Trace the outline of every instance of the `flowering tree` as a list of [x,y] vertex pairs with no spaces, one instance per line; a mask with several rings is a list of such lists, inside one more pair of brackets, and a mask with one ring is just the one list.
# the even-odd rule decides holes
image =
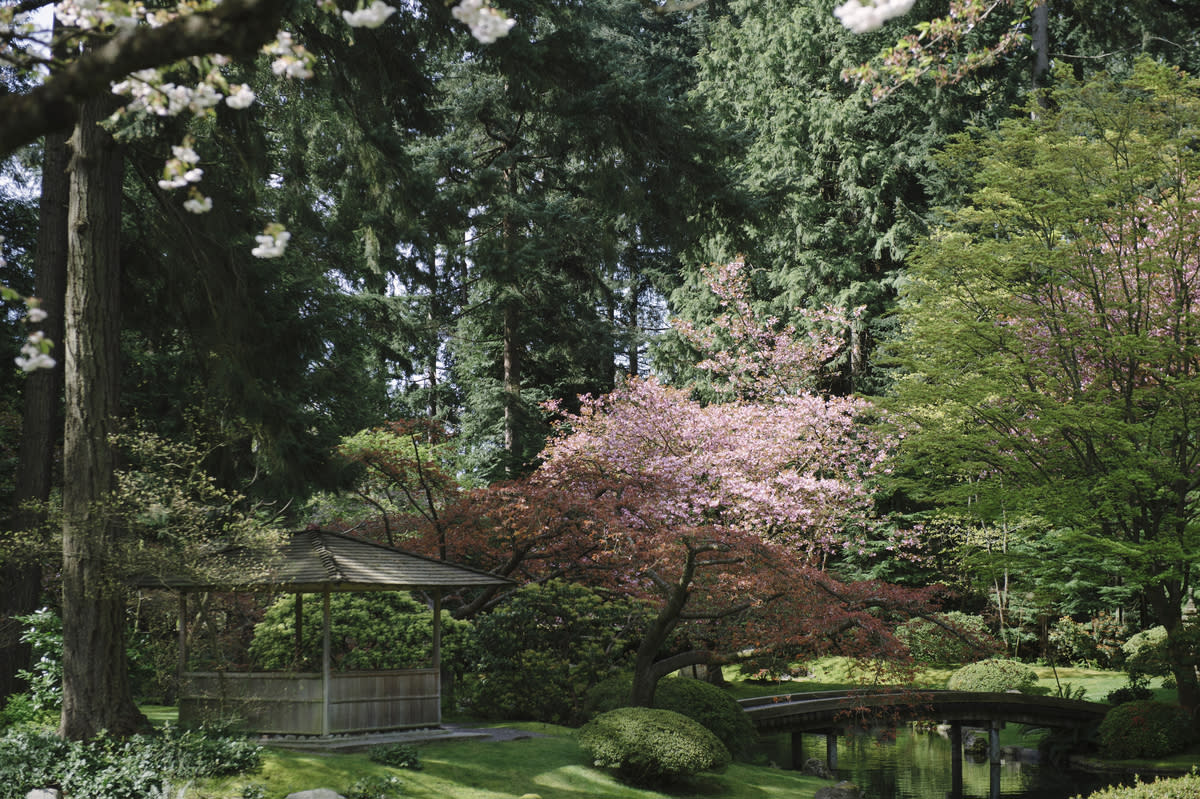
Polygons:
[[[1200,549],[1200,436],[1194,411],[1200,398],[1200,245],[1200,169],[1191,134],[1200,83],[1174,70],[1143,61],[1126,83],[1103,78],[1055,92],[1054,111],[1012,121],[999,133],[961,140],[948,154],[948,163],[973,165],[964,178],[972,190],[950,228],[935,236],[918,260],[903,312],[909,333],[900,351],[912,375],[901,382],[896,408],[908,431],[901,451],[931,498],[963,506],[987,522],[1023,513],[1062,531],[1055,539],[1098,569],[1120,562],[1122,590],[1136,590],[1166,632],[1181,703],[1200,707],[1195,654],[1187,643],[1183,618]],[[1092,578],[1102,585],[1114,579],[1108,569]]]
[[[834,650],[864,656],[899,651],[889,631],[889,612],[922,612],[924,596],[877,583],[842,584],[824,569],[829,557],[856,545],[854,533],[870,526],[871,500],[866,486],[881,467],[889,446],[862,423],[871,406],[859,399],[824,397],[797,387],[808,379],[796,365],[818,366],[833,345],[820,336],[798,345],[789,331],[776,332],[745,303],[744,264],[737,262],[712,270],[714,289],[728,301],[727,311],[709,331],[688,330],[699,342],[722,339],[736,354],[708,359],[721,384],[737,387],[721,402],[703,404],[682,390],[648,379],[632,379],[607,396],[582,398],[578,413],[564,412],[535,472],[527,478],[473,491],[441,515],[451,556],[527,580],[567,577],[652,603],[657,612],[639,637],[633,701],[651,703],[658,678],[685,665],[714,662],[743,649],[812,654]],[[668,642],[683,625],[697,645],[664,657]],[[422,539],[430,550],[438,532],[429,526]]]

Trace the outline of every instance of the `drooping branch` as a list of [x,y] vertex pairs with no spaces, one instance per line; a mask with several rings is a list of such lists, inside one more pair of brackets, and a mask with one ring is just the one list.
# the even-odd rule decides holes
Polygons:
[[250,57],[276,34],[285,5],[284,0],[226,0],[212,10],[183,16],[157,28],[142,26],[121,32],[73,60],[56,67],[46,81],[28,92],[0,97],[0,157],[4,157],[49,133],[69,130],[77,118],[79,104],[86,99],[109,93],[111,84],[136,71],[167,65],[193,56],[218,53],[240,58]]

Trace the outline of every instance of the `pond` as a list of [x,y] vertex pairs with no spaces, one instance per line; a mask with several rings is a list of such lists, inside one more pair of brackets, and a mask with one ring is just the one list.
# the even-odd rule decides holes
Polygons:
[[[839,737],[837,778],[858,784],[867,799],[941,799],[951,796],[951,746],[948,737],[934,733],[922,734],[902,728],[892,741],[881,741],[870,735]],[[1036,752],[1027,751],[1022,759],[1005,757],[998,768],[999,793],[992,791],[992,768],[986,759],[978,761],[963,757],[963,799],[1064,799],[1089,793],[1110,783],[1112,778],[1080,772],[1062,770],[1036,762]],[[782,767],[791,767],[791,743],[789,735],[774,735],[763,739],[761,749],[772,762]],[[802,756],[825,758],[826,740],[824,735],[804,735]]]

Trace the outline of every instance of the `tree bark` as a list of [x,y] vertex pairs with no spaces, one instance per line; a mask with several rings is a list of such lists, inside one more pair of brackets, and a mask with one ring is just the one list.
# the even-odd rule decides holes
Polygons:
[[68,739],[88,739],[104,729],[115,735],[130,734],[146,723],[133,701],[128,678],[125,650],[125,594],[112,567],[117,531],[104,506],[113,486],[114,455],[109,441],[117,422],[119,378],[119,253],[123,159],[114,141],[98,124],[111,110],[111,102],[104,98],[83,103],[71,141],[68,271],[65,317],[65,398],[63,524],[63,708],[59,733]]
[[[32,531],[45,521],[44,513],[26,508],[27,503],[45,503],[49,498],[54,477],[55,452],[63,430],[58,401],[62,383],[63,295],[66,277],[68,177],[67,172],[68,147],[65,134],[47,135],[44,144],[37,247],[34,262],[35,292],[48,316],[37,328],[58,345],[57,364],[53,369],[39,369],[26,376],[23,397],[23,418],[10,529]],[[40,605],[42,564],[37,557],[26,558],[21,553],[0,568],[0,584],[6,588],[0,595],[0,705],[7,696],[25,689],[14,676],[18,670],[30,668],[31,647],[19,642],[20,628],[10,617],[32,613]]]

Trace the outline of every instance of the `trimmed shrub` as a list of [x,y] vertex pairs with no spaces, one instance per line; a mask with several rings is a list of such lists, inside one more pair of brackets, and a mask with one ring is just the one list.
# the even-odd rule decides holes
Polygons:
[[730,762],[730,753],[716,736],[697,722],[678,713],[662,709],[627,707],[600,714],[579,730],[579,743],[597,767],[613,769],[621,780],[634,785],[652,786],[668,784],[704,771],[723,770]]
[[922,664],[936,665],[961,664],[994,650],[997,642],[988,630],[983,617],[953,611],[940,616],[946,623],[962,632],[967,640],[926,619],[917,618],[911,619],[900,625],[895,632],[896,636],[907,648],[915,661]]
[[1189,714],[1181,707],[1153,701],[1134,701],[1110,709],[1098,728],[1101,755],[1113,759],[1156,758],[1180,752],[1187,748],[1194,739]]
[[952,690],[984,692],[1003,692],[1015,690],[1027,693],[1037,685],[1037,674],[1031,667],[1017,661],[1001,659],[991,659],[970,664],[955,671],[948,680],[947,687]]
[[1200,775],[1193,774],[1187,776],[1172,778],[1159,778],[1152,782],[1140,782],[1132,786],[1111,786],[1097,790],[1089,795],[1088,799],[1194,799],[1200,795]]
[[[739,757],[747,753],[757,736],[753,723],[738,702],[718,686],[694,678],[677,677],[661,679],[656,687],[654,707],[674,711],[699,723],[715,735],[733,755]],[[632,683],[631,677],[625,675],[608,678],[588,692],[585,710],[588,717],[628,705]]]
[[463,700],[476,714],[491,718],[526,719],[554,723],[579,723],[587,690],[629,662],[649,611],[644,604],[626,600],[607,600],[588,588],[561,581],[550,581],[544,584],[524,586],[491,612],[474,620],[474,641],[478,678],[464,687]]

